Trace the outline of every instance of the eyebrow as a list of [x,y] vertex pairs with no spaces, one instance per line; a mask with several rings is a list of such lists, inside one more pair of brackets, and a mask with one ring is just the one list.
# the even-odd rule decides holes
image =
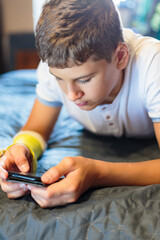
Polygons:
[[[96,72],[86,75],[82,76],[72,79],[73,80],[77,80],[85,78],[90,77],[96,74]],[[54,76],[55,78],[60,79],[62,79],[58,77],[52,73],[51,72],[49,69],[50,74]]]

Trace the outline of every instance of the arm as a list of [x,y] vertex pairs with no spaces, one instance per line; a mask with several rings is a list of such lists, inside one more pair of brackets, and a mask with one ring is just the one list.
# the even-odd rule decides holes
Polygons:
[[[98,181],[100,185],[104,183],[103,182],[107,183],[108,181],[108,185],[140,185],[159,184],[160,182],[160,159],[155,159],[157,160],[151,160],[142,162],[130,163],[106,163],[106,166],[104,166],[104,170],[100,165],[100,164],[101,163],[97,164],[98,172],[100,172],[99,179],[99,181]],[[160,147],[160,123],[154,123],[155,134],[156,136],[159,147]],[[105,169],[108,173],[105,177]]]
[[30,130],[35,131],[42,135],[43,138],[47,141],[53,129],[59,115],[61,107],[57,108],[56,108],[44,105],[37,99],[36,99],[30,115],[27,122],[21,130]]

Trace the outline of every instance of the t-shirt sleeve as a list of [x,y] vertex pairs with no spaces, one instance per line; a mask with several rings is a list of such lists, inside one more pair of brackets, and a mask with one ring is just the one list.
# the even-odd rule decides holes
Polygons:
[[[148,70],[146,81],[145,91],[146,95],[146,106],[148,110],[148,114],[149,116],[152,120],[152,122],[160,122],[160,50],[159,51],[154,57],[152,61]],[[160,47],[158,48],[160,49]]]
[[38,83],[36,87],[36,94],[39,101],[48,106],[58,107],[62,106],[62,103],[59,92],[59,86],[54,76],[50,74],[48,65],[46,64],[48,63],[44,63],[41,61],[38,66],[37,71]]

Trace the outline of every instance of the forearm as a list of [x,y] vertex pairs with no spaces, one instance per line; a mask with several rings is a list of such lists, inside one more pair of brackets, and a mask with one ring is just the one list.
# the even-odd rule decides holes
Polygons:
[[44,139],[47,142],[53,130],[58,117],[61,109],[61,107],[54,108],[54,107],[47,106],[43,104],[37,99],[36,100],[33,107],[29,117],[26,123],[21,130],[22,131],[34,131],[40,134]]
[[105,186],[109,186],[130,185],[145,185],[156,184],[160,183],[160,159],[155,159],[157,160],[152,160],[143,162],[122,163],[116,163],[106,162],[95,160],[94,165],[95,177],[95,181],[93,182],[93,186],[95,187]]

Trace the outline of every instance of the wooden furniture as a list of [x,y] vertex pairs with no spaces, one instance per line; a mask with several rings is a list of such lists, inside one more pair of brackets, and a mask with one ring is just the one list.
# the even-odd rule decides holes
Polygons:
[[17,69],[36,69],[40,60],[36,50],[25,50],[21,49],[23,50],[19,50],[15,52],[15,63],[14,68]]

